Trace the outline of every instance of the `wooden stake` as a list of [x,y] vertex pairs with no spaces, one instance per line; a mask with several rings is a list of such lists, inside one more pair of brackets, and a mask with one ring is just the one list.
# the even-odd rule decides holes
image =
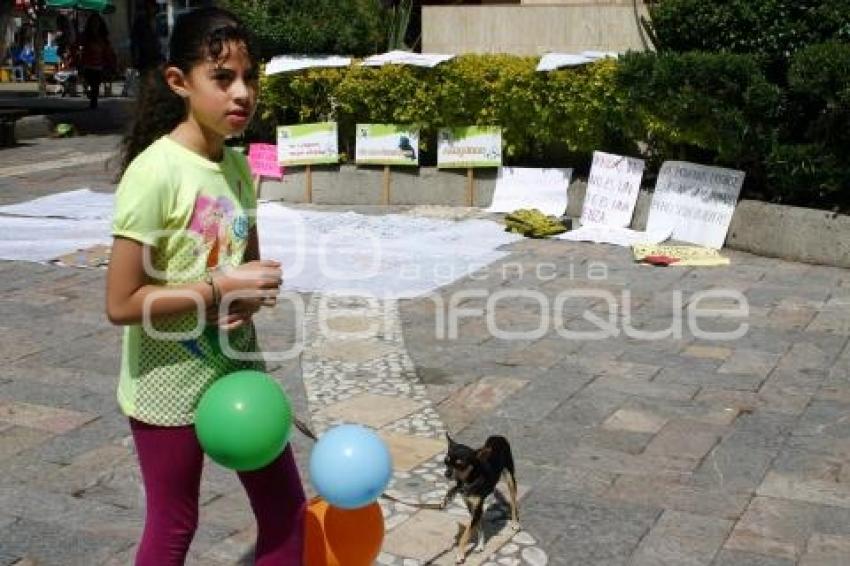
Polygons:
[[313,199],[312,173],[311,165],[307,164],[306,167],[306,203],[312,203]]
[[390,205],[390,166],[386,164],[384,169],[383,184],[383,205]]
[[255,197],[258,201],[260,199],[261,181],[261,176],[259,175],[254,175],[253,180]]
[[467,173],[467,204],[470,208],[474,206],[475,198],[475,192],[474,169],[472,168],[468,168]]

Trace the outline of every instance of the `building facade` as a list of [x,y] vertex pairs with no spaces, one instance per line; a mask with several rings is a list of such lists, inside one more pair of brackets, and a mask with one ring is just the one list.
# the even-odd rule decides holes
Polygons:
[[454,0],[424,2],[422,14],[422,52],[445,53],[509,53],[523,55],[539,55],[549,52],[579,52],[587,50],[623,52],[629,50],[644,50],[652,48],[641,24],[641,18],[648,18],[646,2],[639,0],[523,0],[494,2],[480,1],[453,2]]

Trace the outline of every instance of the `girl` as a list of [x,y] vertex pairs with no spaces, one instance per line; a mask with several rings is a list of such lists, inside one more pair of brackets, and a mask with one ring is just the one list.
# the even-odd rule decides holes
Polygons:
[[[217,378],[241,368],[264,369],[257,347],[252,315],[262,306],[273,306],[282,280],[280,263],[260,260],[256,224],[250,213],[257,207],[246,159],[224,145],[225,138],[244,131],[255,109],[258,84],[256,58],[247,32],[234,14],[210,7],[189,13],[178,19],[171,40],[169,61],[152,78],[140,99],[136,123],[124,143],[124,172],[117,191],[113,229],[114,241],[107,279],[107,315],[114,324],[126,325],[117,400],[128,417],[140,464],[147,500],[145,527],[136,558],[136,566],[163,566],[183,563],[198,523],[198,502],[203,456],[193,428],[194,410],[202,394]],[[259,566],[301,565],[305,498],[291,450],[288,446],[279,458],[262,470],[239,473],[258,523],[255,560]],[[238,292],[238,298],[226,312],[218,309],[221,299]]]

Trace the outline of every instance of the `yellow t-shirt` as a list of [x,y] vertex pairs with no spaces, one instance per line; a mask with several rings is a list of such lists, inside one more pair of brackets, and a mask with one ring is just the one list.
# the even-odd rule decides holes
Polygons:
[[[243,263],[250,228],[255,225],[256,198],[248,166],[244,156],[226,147],[221,162],[212,162],[165,136],[152,144],[131,163],[121,180],[116,195],[112,235],[134,240],[149,246],[145,264],[145,271],[155,283],[167,286],[203,281],[206,270],[222,266],[237,266]],[[225,334],[227,345],[221,343],[217,327],[207,326],[196,312],[157,319],[149,332],[142,324],[125,327],[117,401],[126,415],[151,424],[170,426],[194,423],[194,410],[203,393],[219,377],[240,369],[265,369],[257,347],[255,329],[251,323]],[[238,354],[228,357],[227,344]]]

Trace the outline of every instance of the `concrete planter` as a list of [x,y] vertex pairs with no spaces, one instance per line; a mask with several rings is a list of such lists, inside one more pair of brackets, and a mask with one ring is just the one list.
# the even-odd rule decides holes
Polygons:
[[[850,268],[850,216],[809,209],[744,200],[739,202],[732,220],[726,242],[726,247],[760,255],[796,261]],[[465,170],[439,170],[435,168],[393,168],[390,177],[390,205],[430,205],[467,206],[467,179]],[[332,205],[383,205],[384,170],[380,167],[359,167],[346,165],[313,168],[313,203]],[[267,180],[262,181],[261,196],[268,199],[302,203],[306,201],[306,178],[304,168],[289,168],[282,182]],[[497,174],[497,170],[479,169],[475,172],[475,207],[487,207],[491,203]],[[586,185],[583,181],[575,181],[569,186],[567,216],[580,217]],[[645,230],[652,194],[643,190],[639,196],[631,228]]]
[[[389,185],[389,205],[432,205],[467,206],[467,170],[441,170],[434,168],[411,168],[393,167],[390,172]],[[384,167],[358,167],[351,165],[337,166],[313,166],[312,171],[312,200],[313,204],[336,205],[342,204],[361,205],[383,205],[384,185]],[[306,202],[306,173],[303,167],[287,168],[283,181],[266,179],[262,181],[260,196],[266,199],[300,203]],[[492,201],[497,173],[497,169],[476,169],[475,174],[474,206],[485,207]]]
[[732,220],[726,243],[728,247],[761,255],[805,262],[850,268],[850,216],[837,214],[825,211],[745,200],[739,202]]

